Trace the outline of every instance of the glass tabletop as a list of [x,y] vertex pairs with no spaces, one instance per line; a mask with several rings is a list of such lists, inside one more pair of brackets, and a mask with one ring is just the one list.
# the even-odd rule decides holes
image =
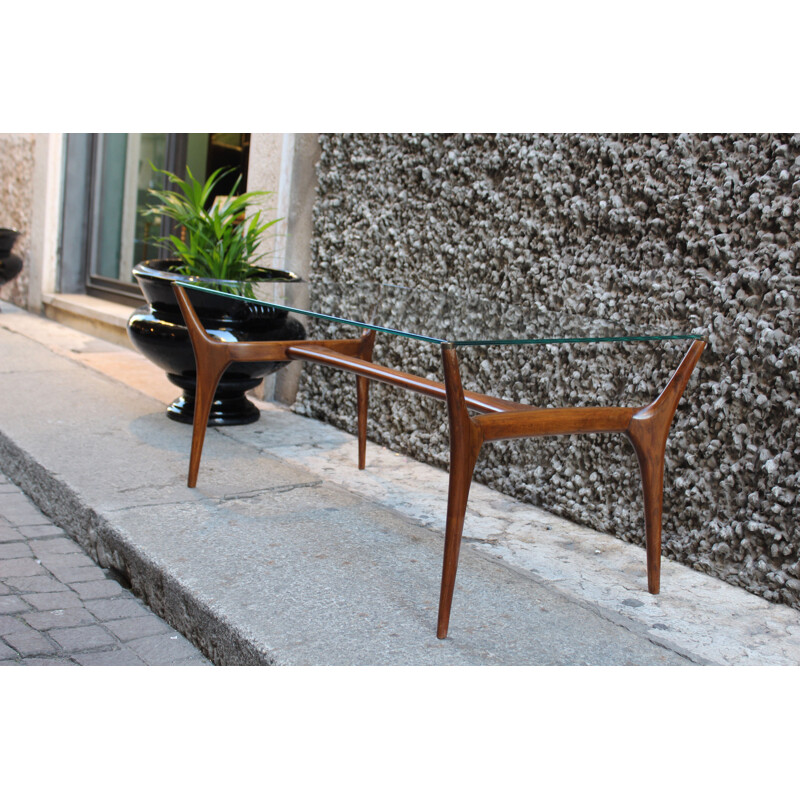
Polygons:
[[207,283],[201,285],[188,278],[176,282],[188,289],[227,298],[235,297],[252,306],[290,312],[310,318],[438,344],[450,343],[456,346],[472,346],[647,341],[705,339],[701,327],[668,319],[655,305],[639,320],[624,319],[620,313],[601,304],[583,309],[579,315],[532,301],[518,304],[509,303],[468,290],[461,292],[436,292],[426,289],[383,283],[336,284],[322,280],[309,283],[291,284],[289,298],[283,296],[288,284],[236,284],[227,281],[224,286]]

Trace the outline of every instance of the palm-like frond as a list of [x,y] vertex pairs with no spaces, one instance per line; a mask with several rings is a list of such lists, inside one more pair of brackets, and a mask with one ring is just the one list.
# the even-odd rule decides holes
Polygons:
[[183,232],[182,236],[173,235],[156,239],[168,247],[181,263],[179,270],[182,274],[226,280],[247,280],[253,277],[256,266],[255,253],[265,232],[280,220],[274,219],[262,224],[260,209],[248,216],[253,199],[272,193],[259,191],[236,195],[242,177],[237,178],[229,196],[212,201],[215,189],[219,183],[231,170],[218,169],[212,173],[204,183],[200,183],[187,166],[187,179],[182,179],[170,172],[152,167],[158,172],[166,176],[176,189],[150,189],[149,193],[159,202],[144,211],[143,215],[150,218],[165,217],[173,221]]

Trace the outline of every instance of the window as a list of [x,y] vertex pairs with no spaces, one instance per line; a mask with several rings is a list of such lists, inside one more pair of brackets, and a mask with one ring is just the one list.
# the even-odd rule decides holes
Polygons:
[[150,164],[183,176],[187,165],[199,181],[219,167],[233,168],[231,175],[218,189],[219,194],[229,193],[237,176],[242,175],[241,192],[246,188],[250,135],[223,133],[107,133],[103,134],[68,134],[65,151],[65,173],[61,239],[59,291],[66,293],[86,293],[134,305],[141,303],[141,294],[132,274],[133,267],[142,260],[164,257],[165,253],[152,239],[168,234],[165,222],[157,229],[140,214],[151,202],[147,189],[164,186],[164,178],[152,169]]

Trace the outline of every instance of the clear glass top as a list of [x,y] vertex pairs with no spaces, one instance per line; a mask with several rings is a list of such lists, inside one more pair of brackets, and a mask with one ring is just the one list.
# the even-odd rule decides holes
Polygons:
[[188,289],[214,294],[229,298],[233,295],[258,306],[286,311],[321,320],[439,344],[450,343],[456,346],[547,344],[579,342],[650,341],[706,338],[701,327],[671,320],[653,306],[641,320],[623,319],[617,311],[601,304],[583,309],[581,314],[569,313],[534,302],[511,304],[467,291],[457,294],[383,283],[336,284],[326,282],[282,284],[226,284],[220,291],[207,282],[203,287],[188,279],[176,282]]

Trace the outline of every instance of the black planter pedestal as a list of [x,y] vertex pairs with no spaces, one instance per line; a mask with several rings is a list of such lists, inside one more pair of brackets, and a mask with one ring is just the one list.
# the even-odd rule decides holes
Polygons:
[[[191,342],[171,286],[176,279],[187,280],[200,286],[220,288],[220,282],[205,282],[196,278],[186,279],[168,270],[176,261],[154,261],[137,265],[133,271],[149,304],[135,309],[128,322],[128,334],[135,347],[151,361],[166,371],[168,379],[184,392],[168,408],[166,413],[170,419],[190,425],[193,421],[196,386],[196,367]],[[299,340],[305,339],[305,330],[300,322],[283,311],[271,311],[242,301],[240,297],[212,295],[194,291],[195,307],[203,325],[209,333],[229,342]],[[285,366],[287,362],[234,363],[222,376],[212,404],[209,426],[229,426],[249,424],[259,419],[260,411],[246,396],[245,392],[257,387],[263,378]],[[296,275],[275,270],[264,270],[264,281],[297,281]]]
[[[245,392],[257,387],[263,378],[240,379],[229,378],[226,374],[221,381],[212,403],[208,425],[213,426],[229,426],[249,424],[258,420],[260,415],[258,408],[246,397]],[[183,394],[169,405],[166,413],[170,419],[192,425],[195,403],[196,380],[192,377],[183,377],[168,373],[167,378],[174,384],[183,390]]]

